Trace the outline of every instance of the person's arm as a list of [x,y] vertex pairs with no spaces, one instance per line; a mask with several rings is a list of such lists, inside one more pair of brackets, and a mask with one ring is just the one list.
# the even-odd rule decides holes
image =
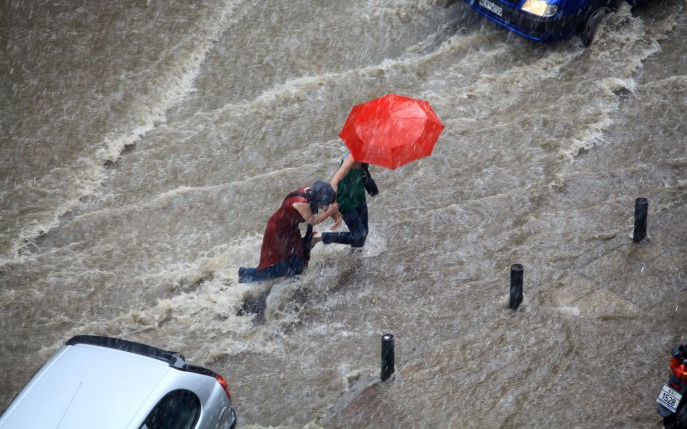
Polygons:
[[306,222],[314,226],[320,223],[330,217],[332,217],[336,220],[335,216],[338,212],[338,204],[336,203],[330,204],[326,211],[317,214],[313,214],[308,203],[296,202],[291,206],[298,211]]
[[356,164],[356,162],[350,153],[344,157],[342,164],[333,176],[330,183],[336,192],[337,190],[338,184],[345,176]]
[[343,220],[343,216],[342,215],[337,209],[336,213],[332,214],[331,218],[335,220],[334,221],[333,225],[329,228],[332,230],[336,230],[340,227]]

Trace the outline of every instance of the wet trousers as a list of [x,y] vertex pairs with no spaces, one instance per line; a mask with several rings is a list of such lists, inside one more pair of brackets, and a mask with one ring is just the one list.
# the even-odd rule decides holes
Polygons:
[[292,255],[284,260],[261,270],[255,268],[239,267],[239,283],[248,283],[264,281],[285,276],[290,277],[302,273],[305,267],[305,260],[299,256],[295,255]]
[[352,210],[341,212],[343,219],[349,230],[348,232],[328,232],[322,234],[322,242],[325,244],[336,243],[352,245],[350,247],[363,247],[365,243],[369,230],[368,225],[368,211],[367,202],[363,201],[359,206]]

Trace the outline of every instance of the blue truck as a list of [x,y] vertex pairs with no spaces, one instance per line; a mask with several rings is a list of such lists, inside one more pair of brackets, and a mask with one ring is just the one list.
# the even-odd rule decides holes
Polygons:
[[[615,0],[464,0],[469,6],[488,19],[528,39],[543,42],[567,39],[576,35],[580,37],[583,44],[587,46],[591,43],[599,25],[608,14],[617,10],[618,6]],[[635,9],[641,0],[627,0]]]

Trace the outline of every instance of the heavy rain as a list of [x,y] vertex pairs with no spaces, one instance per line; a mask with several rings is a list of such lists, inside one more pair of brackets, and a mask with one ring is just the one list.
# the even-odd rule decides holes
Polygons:
[[[0,351],[0,410],[4,410],[37,369],[72,336],[86,334],[116,337],[181,352],[189,361],[214,369],[228,379],[240,428],[659,428],[655,398],[669,374],[670,349],[685,339],[687,311],[687,65],[686,0],[655,0],[634,11],[626,2],[605,20],[589,48],[575,38],[547,44],[531,42],[481,17],[461,1],[420,0],[244,2],[239,0],[208,0],[204,2],[9,0],[2,3],[0,135]],[[370,232],[361,253],[342,245],[315,245],[308,268],[299,276],[249,284],[237,283],[238,266],[257,266],[265,223],[289,191],[332,177],[347,149],[338,135],[353,106],[392,92],[429,101],[445,127],[431,155],[392,170],[371,165],[380,194],[368,199]],[[396,371],[383,383],[379,378],[383,334],[394,334]],[[647,238],[633,242],[635,200],[648,200]],[[522,265],[523,299],[515,311],[508,307],[512,265]]]

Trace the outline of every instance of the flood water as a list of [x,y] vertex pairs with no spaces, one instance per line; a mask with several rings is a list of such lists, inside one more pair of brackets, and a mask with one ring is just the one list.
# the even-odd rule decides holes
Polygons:
[[[213,368],[228,377],[241,427],[264,428],[659,428],[654,399],[669,373],[668,356],[673,344],[687,340],[684,329],[687,313],[687,1],[659,0],[633,13],[627,3],[608,19],[593,45],[585,49],[577,39],[546,45],[531,43],[479,17],[462,2],[378,0],[336,2],[293,0],[287,2],[120,0],[115,2],[7,0],[1,3],[0,228],[0,409],[4,409],[37,368],[63,343],[77,333],[115,336],[181,352],[192,362]],[[432,156],[393,170],[371,167],[381,193],[369,202],[371,232],[362,254],[337,245],[316,245],[308,271],[296,278],[249,285],[236,283],[238,266],[257,266],[264,224],[289,191],[332,176],[345,149],[338,134],[352,106],[391,92],[428,100],[445,126]],[[396,371],[390,380],[379,383],[381,334],[395,334]],[[516,313],[507,309],[511,264],[524,266],[524,301]],[[632,242],[634,203],[639,196],[649,199],[648,240]]]

